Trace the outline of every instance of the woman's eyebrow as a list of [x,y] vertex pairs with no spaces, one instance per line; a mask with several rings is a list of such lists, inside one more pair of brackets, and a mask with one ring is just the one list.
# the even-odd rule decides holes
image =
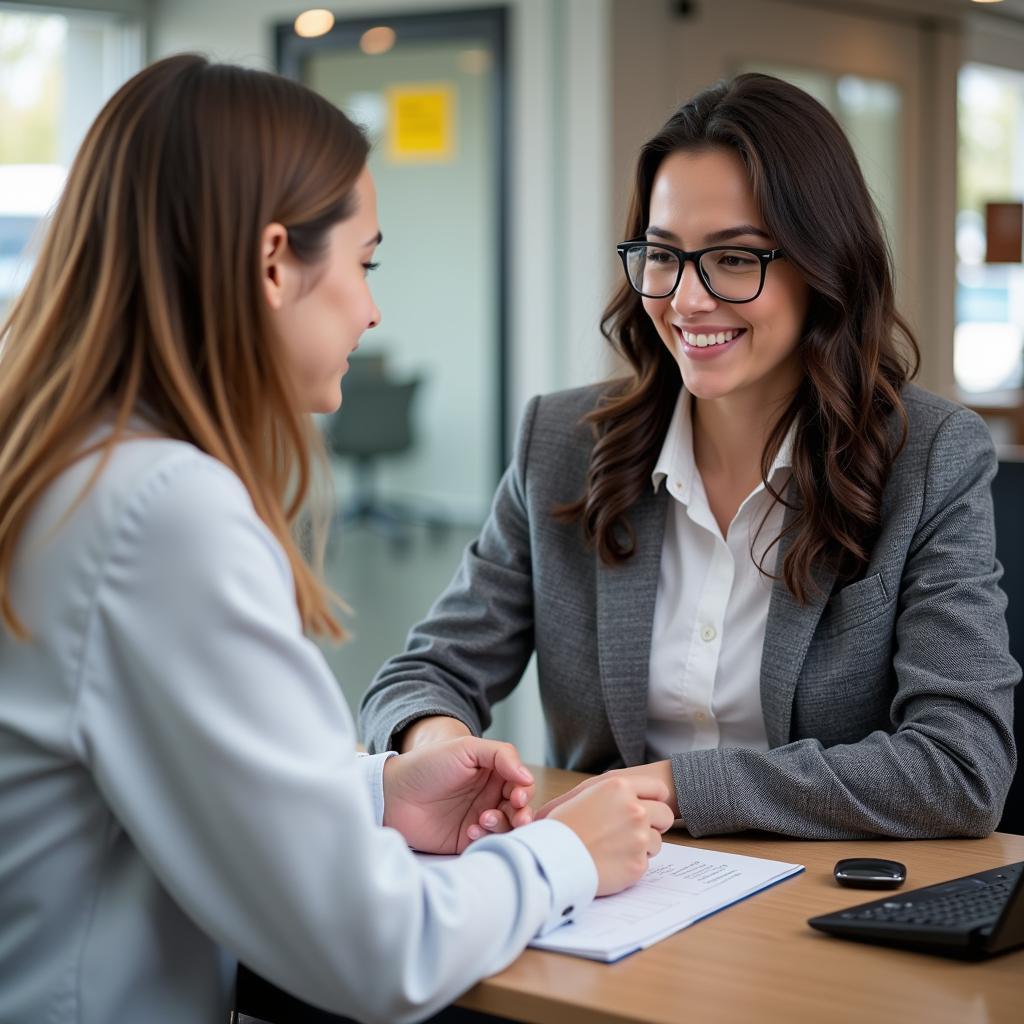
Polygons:
[[757,236],[769,241],[771,237],[765,230],[750,224],[744,224],[711,233],[705,237],[708,244],[714,244],[721,241],[727,241],[740,236],[751,235]]
[[[743,224],[708,233],[704,240],[705,244],[712,245],[738,237],[752,235],[768,240],[772,237],[763,229],[750,224]],[[646,228],[645,235],[660,238],[678,244],[680,239],[671,231],[653,225]]]

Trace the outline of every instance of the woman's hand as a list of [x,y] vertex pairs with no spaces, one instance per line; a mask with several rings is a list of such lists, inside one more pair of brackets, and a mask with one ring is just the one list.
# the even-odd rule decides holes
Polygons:
[[418,719],[404,729],[395,741],[395,748],[401,753],[405,753],[419,746],[472,735],[471,730],[461,721],[446,715],[432,715]]
[[460,854],[471,841],[489,832],[502,832],[528,823],[534,817],[528,805],[534,791],[533,777],[523,765],[514,745],[465,735],[453,740],[421,744],[397,757],[388,758],[384,765],[384,825],[398,829],[413,848],[427,853]]
[[585,780],[569,791],[547,802],[535,815],[538,820],[550,815],[552,811],[582,792],[599,784],[601,780],[621,776],[629,779],[644,778],[651,778],[663,784],[667,795],[665,799],[675,818],[679,818],[679,811],[672,772],[672,765],[670,759],[657,762],[614,770]]
[[635,883],[647,870],[649,859],[660,851],[663,832],[673,825],[674,815],[667,802],[671,790],[653,775],[624,772],[610,772],[587,781],[546,806],[550,817],[564,823],[574,830],[586,846],[594,861],[598,876],[597,896],[612,894]]

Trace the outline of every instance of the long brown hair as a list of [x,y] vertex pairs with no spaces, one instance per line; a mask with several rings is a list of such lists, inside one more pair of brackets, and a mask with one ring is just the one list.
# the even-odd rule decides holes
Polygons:
[[[648,225],[650,196],[655,176],[665,156],[678,151],[726,147],[741,157],[766,227],[810,287],[810,302],[799,346],[804,372],[800,387],[771,430],[761,460],[762,480],[775,499],[794,507],[784,532],[793,535],[780,573],[791,593],[803,603],[814,587],[812,569],[823,564],[849,579],[865,566],[879,524],[881,499],[889,469],[906,436],[907,418],[899,393],[917,368],[920,353],[908,325],[895,309],[890,256],[878,215],[853,152],[840,126],[824,107],[802,90],[769,75],[745,74],[705,90],[682,106],[641,150],[625,237],[642,237]],[[628,364],[629,375],[610,389],[589,418],[597,434],[582,498],[556,511],[561,520],[578,521],[606,564],[618,564],[632,554],[636,541],[626,513],[647,488],[681,388],[678,369],[643,308],[640,296],[624,282],[604,312],[601,333]],[[792,467],[797,499],[791,503],[773,489],[766,478],[794,420],[796,424]]]
[[90,487],[135,412],[170,438],[188,441],[225,464],[243,480],[259,515],[288,553],[298,604],[305,628],[342,637],[330,595],[291,534],[312,485],[313,461],[323,450],[310,416],[300,413],[282,354],[274,340],[261,287],[260,236],[267,223],[282,223],[295,256],[314,267],[326,249],[326,231],[353,211],[353,186],[366,161],[368,145],[360,130],[327,101],[301,85],[264,72],[210,63],[200,56],[180,55],[159,61],[136,75],[113,96],[92,125],[75,160],[30,280],[0,331],[0,605],[7,628],[26,636],[10,600],[9,578],[18,539],[35,502],[54,479],[81,455],[85,435],[108,418],[113,425]]

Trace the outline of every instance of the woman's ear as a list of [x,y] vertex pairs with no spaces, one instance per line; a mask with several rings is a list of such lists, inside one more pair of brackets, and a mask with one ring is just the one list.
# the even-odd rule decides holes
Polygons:
[[286,299],[286,290],[290,277],[290,268],[285,265],[289,247],[287,229],[279,223],[274,222],[264,228],[260,239],[262,276],[264,291],[270,309],[276,311],[281,309]]

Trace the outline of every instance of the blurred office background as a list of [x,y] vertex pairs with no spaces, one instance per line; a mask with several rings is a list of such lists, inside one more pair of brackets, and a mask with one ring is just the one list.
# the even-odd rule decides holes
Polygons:
[[[612,370],[596,325],[618,271],[613,245],[620,239],[632,166],[639,146],[682,99],[721,77],[747,70],[767,70],[807,88],[836,114],[854,142],[884,219],[897,266],[900,303],[923,344],[922,384],[983,410],[999,443],[1024,444],[1024,279],[1020,238],[1024,177],[1024,0],[513,0],[488,6],[480,0],[345,0],[316,15],[294,0],[68,0],[56,6],[28,0],[0,0],[0,314],[29,273],[35,242],[85,129],[113,89],[148,61],[183,49],[290,74],[316,88],[365,126],[371,137],[385,241],[373,285],[384,321],[362,344],[347,384],[343,416],[322,422],[332,455],[338,514],[327,563],[331,582],[353,607],[351,643],[326,653],[353,708],[382,659],[402,647],[407,630],[446,583],[484,516],[529,395],[598,379]],[[516,740],[529,760],[543,760],[542,724],[533,671],[496,719],[494,733]]]

